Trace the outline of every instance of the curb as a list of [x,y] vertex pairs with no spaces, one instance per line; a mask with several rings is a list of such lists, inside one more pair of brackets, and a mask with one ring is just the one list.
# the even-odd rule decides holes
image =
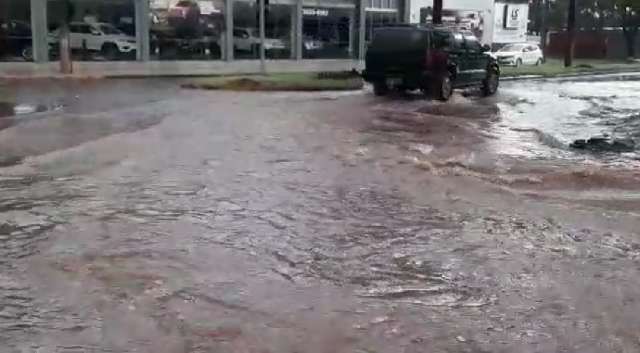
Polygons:
[[633,69],[629,70],[620,71],[616,70],[607,70],[588,72],[577,73],[567,74],[560,74],[551,76],[537,75],[506,76],[500,77],[501,81],[511,81],[534,80],[553,79],[585,77],[607,75],[613,75],[618,74],[622,75],[627,74],[640,74],[640,69]]
[[55,75],[33,75],[29,76],[23,75],[0,75],[0,81],[20,81],[53,80],[100,80],[110,78],[119,78],[117,77],[111,77],[104,75],[73,75],[75,74],[67,75],[57,74]]

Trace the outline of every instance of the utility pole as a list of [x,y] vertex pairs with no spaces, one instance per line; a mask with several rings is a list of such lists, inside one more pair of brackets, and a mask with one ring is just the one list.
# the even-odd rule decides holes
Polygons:
[[577,0],[570,0],[569,5],[567,23],[567,41],[565,51],[565,58],[564,63],[565,67],[571,67],[573,63],[574,51],[575,47],[576,25],[576,14],[577,10],[576,3]]
[[443,4],[443,0],[434,0],[433,2],[433,6],[432,23],[435,24],[442,24],[442,16]]
[[259,52],[260,56],[260,69],[262,74],[266,74],[265,39],[266,35],[265,33],[266,29],[265,20],[265,0],[259,0],[259,26],[260,44],[260,48]]
[[542,7],[541,11],[542,11],[540,27],[541,47],[543,51],[546,49],[547,43],[548,26],[547,17],[549,13],[549,0],[541,0],[542,2]]

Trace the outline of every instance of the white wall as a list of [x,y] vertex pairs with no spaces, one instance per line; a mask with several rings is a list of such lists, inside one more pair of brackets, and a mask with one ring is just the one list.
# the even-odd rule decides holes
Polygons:
[[[455,10],[469,10],[482,11],[485,19],[485,26],[482,40],[484,44],[501,43],[526,42],[527,23],[529,8],[528,3],[518,4],[506,4],[502,2],[493,0],[444,0],[444,8]],[[518,29],[505,29],[503,23],[504,6],[508,6],[512,9],[518,9],[521,20]],[[420,8],[433,7],[433,0],[408,0],[410,3],[410,23],[420,23]]]
[[[444,0],[444,8],[446,9],[465,10],[490,11],[493,7],[494,0]],[[429,7],[433,7],[433,0],[408,0],[410,3],[410,23],[419,23],[420,19],[420,8]]]

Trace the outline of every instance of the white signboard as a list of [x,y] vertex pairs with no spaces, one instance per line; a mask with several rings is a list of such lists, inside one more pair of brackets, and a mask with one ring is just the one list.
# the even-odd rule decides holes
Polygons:
[[210,15],[216,13],[220,13],[221,11],[215,7],[213,2],[211,1],[197,1],[198,4],[202,15]]
[[307,8],[303,8],[303,15],[310,16],[326,17],[329,16],[329,10],[327,9]]
[[520,26],[523,20],[523,16],[526,15],[524,10],[523,12],[521,7],[515,6],[506,5],[504,8],[505,13],[504,14],[504,27],[508,29],[516,29],[520,28]]

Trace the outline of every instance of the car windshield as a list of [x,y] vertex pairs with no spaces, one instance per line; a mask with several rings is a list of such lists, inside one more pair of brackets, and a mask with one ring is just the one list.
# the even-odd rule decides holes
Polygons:
[[510,44],[512,45],[507,45],[497,51],[501,52],[507,52],[522,51],[525,46],[521,44]]
[[107,35],[115,35],[122,34],[122,32],[118,29],[117,28],[110,25],[100,25],[99,27],[102,32]]

